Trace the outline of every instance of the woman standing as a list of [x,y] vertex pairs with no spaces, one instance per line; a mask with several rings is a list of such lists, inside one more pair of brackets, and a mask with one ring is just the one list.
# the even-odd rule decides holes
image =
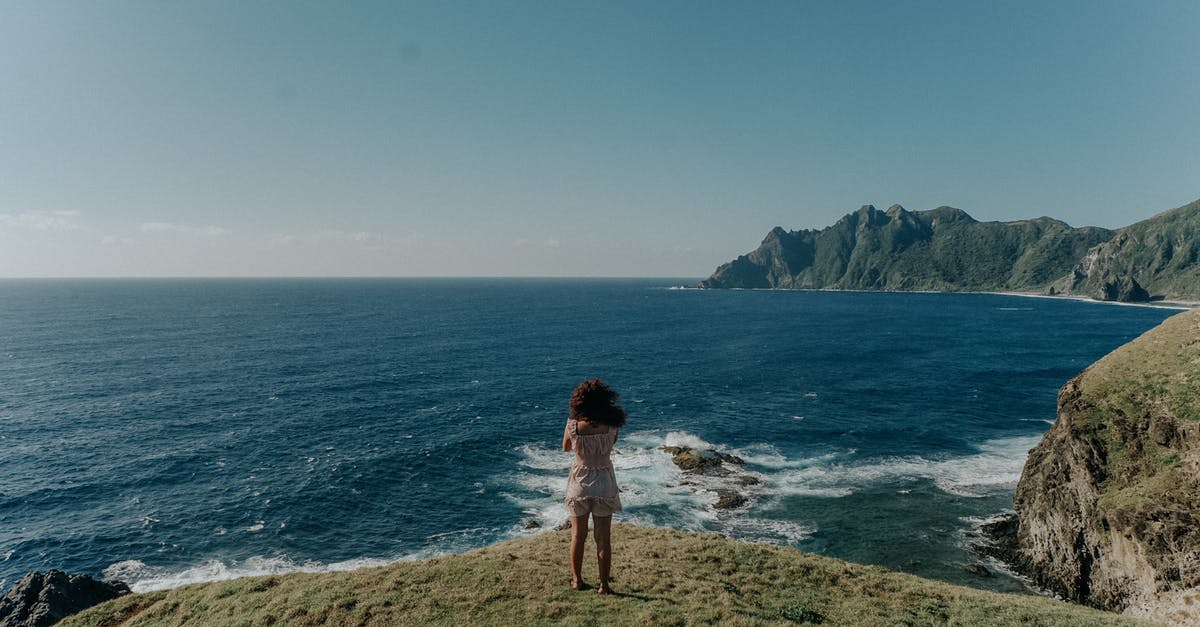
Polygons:
[[611,515],[622,508],[610,455],[620,429],[626,422],[626,412],[617,404],[618,394],[597,378],[581,382],[570,397],[570,412],[563,438],[563,450],[576,452],[568,477],[566,491],[566,507],[572,523],[572,538],[570,556],[573,589],[582,589],[581,568],[590,514],[594,522],[600,584],[597,593],[610,594],[609,579],[612,554],[610,539]]

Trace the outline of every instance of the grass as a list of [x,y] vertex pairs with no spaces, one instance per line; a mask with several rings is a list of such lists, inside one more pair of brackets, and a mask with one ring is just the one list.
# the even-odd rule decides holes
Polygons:
[[1188,443],[1200,427],[1200,310],[1193,310],[1172,317],[1137,340],[1124,345],[1087,369],[1079,379],[1081,398],[1080,411],[1070,417],[1081,432],[1100,444],[1107,456],[1106,479],[1102,489],[1101,502],[1118,511],[1127,503],[1145,500],[1157,500],[1171,492],[1178,492],[1168,501],[1185,501],[1179,504],[1194,512],[1200,512],[1200,492],[1178,489],[1195,481],[1186,466],[1200,462],[1200,456]]
[[[566,563],[569,531],[557,531],[506,542],[463,554],[342,573],[298,574],[237,579],[123,597],[68,618],[63,626],[96,625],[510,625],[770,625],[813,624],[846,625],[1143,625],[1120,616],[1031,595],[1006,595],[961,587],[779,547],[733,541],[717,536],[619,524],[613,527],[615,597],[570,590]],[[595,564],[592,558],[584,569],[585,580],[595,583]]]

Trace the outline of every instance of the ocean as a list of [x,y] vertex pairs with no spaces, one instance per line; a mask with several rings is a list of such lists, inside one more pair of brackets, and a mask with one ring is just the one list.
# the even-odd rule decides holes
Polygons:
[[[174,280],[0,280],[0,587],[30,570],[56,568],[122,579],[140,591],[249,574],[346,569],[454,552],[548,530],[567,520],[561,502],[570,455],[559,450],[569,393],[582,378],[602,377],[620,392],[630,418],[613,455],[626,509],[616,520],[706,532],[777,544],[986,589],[1022,592],[1024,583],[1001,572],[983,579],[964,570],[977,559],[965,539],[982,522],[1007,510],[1026,455],[1054,419],[1057,389],[1087,365],[1176,312],[1166,309],[1004,295],[671,289],[697,279],[182,279]],[[732,511],[711,506],[731,479],[683,476],[661,445],[705,446],[741,457],[755,485],[737,486],[750,503]],[[620,578],[619,535],[613,576]]]

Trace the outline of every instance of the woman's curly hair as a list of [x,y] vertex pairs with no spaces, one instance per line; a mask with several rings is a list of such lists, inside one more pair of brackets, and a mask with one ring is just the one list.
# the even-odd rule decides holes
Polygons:
[[571,418],[584,420],[594,424],[600,424],[620,428],[626,423],[626,411],[616,403],[620,395],[604,383],[599,378],[582,381],[573,391],[569,402]]

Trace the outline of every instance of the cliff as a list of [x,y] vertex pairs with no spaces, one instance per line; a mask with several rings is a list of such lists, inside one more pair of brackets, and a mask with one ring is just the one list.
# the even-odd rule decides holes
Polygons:
[[911,212],[896,204],[883,213],[869,204],[824,229],[788,231],[776,226],[755,250],[717,268],[700,286],[707,288],[844,289],[865,290],[1013,291],[1084,295],[1100,299],[1133,302],[1156,298],[1200,299],[1200,205],[1198,201],[1117,231],[1091,227],[1076,228],[1048,217],[1010,222],[980,222],[961,210],[949,207]]
[[[175,590],[132,595],[89,609],[66,620],[62,625],[118,625],[253,624],[324,625],[601,624],[610,625],[686,624],[981,625],[1139,625],[1124,617],[1036,596],[1005,595],[970,589],[804,553],[789,548],[743,543],[715,536],[619,524],[614,526],[614,596],[569,590],[566,561],[569,531],[550,532],[499,544],[463,554],[342,573],[302,574],[249,578],[189,586]],[[595,582],[595,559],[587,560],[584,569],[584,580]]]
[[1057,293],[1086,295],[1113,301],[1124,290],[1142,290],[1140,296],[1153,295],[1168,299],[1194,299],[1200,296],[1200,200],[1118,230],[1111,240],[1093,247],[1066,276],[1055,282],[1053,288]]
[[1057,421],[1030,453],[1013,499],[1019,520],[1017,535],[1018,566],[1039,584],[1072,600],[1096,607],[1153,616],[1181,624],[1200,624],[1200,309],[1176,315],[1098,361],[1064,386],[1059,395]]

